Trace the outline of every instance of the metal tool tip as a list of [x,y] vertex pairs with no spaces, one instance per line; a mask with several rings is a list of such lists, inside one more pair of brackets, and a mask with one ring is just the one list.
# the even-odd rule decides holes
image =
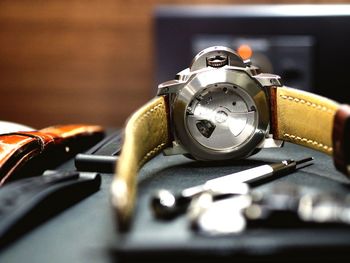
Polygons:
[[308,157],[297,161],[296,162],[297,165],[313,161],[315,159],[312,157]]

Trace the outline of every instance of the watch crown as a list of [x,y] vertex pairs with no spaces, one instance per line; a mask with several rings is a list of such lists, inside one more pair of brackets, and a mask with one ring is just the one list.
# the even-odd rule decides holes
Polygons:
[[227,56],[219,55],[215,55],[217,56],[208,57],[207,60],[207,66],[213,67],[216,68],[222,67],[226,65],[228,65],[228,58]]
[[189,68],[190,72],[196,71],[208,67],[219,68],[225,66],[225,65],[245,68],[246,66],[243,61],[242,58],[231,49],[226,47],[218,46],[214,46],[205,49],[198,53],[193,60]]

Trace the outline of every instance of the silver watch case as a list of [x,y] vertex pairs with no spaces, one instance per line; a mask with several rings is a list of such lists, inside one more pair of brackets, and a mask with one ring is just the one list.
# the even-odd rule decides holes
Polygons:
[[173,142],[174,148],[167,153],[188,153],[196,159],[203,160],[216,160],[237,159],[247,157],[256,151],[257,147],[261,147],[269,136],[270,110],[268,97],[266,89],[271,86],[280,86],[280,79],[277,75],[258,73],[258,68],[251,65],[250,61],[244,61],[232,50],[225,47],[215,46],[201,51],[194,59],[190,67],[177,74],[176,79],[160,84],[158,88],[158,95],[169,95],[170,100],[169,107],[171,122],[171,127],[175,141]]

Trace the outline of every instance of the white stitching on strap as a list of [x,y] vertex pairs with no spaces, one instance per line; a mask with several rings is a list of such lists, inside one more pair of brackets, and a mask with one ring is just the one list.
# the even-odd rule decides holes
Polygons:
[[323,105],[314,103],[306,100],[291,96],[287,96],[287,95],[280,94],[280,97],[283,99],[295,102],[295,103],[299,103],[304,104],[307,106],[314,108],[321,111],[329,113],[334,114],[335,111]]
[[284,132],[283,137],[287,138],[292,141],[299,141],[304,143],[309,144],[315,147],[321,148],[326,151],[330,152],[334,149],[333,148],[327,145],[325,145],[321,143],[307,138],[294,135],[286,133],[285,134]]
[[[150,109],[137,119],[135,123],[134,129],[137,129],[137,127],[143,120],[148,118],[150,117],[152,113],[154,113],[162,108],[164,108],[164,104],[163,103],[159,103],[154,106],[154,107]],[[139,163],[139,166],[141,166],[155,154],[165,146],[166,144],[167,143],[163,142],[159,144],[151,150],[145,154],[145,155]]]

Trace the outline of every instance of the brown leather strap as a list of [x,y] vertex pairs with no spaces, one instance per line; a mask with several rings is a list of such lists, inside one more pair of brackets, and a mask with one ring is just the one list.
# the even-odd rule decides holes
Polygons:
[[112,204],[115,208],[119,230],[125,230],[129,227],[136,197],[137,189],[136,179],[138,171],[142,165],[164,149],[170,143],[169,132],[169,123],[166,102],[166,97],[159,96],[152,100],[135,112],[128,121],[124,133],[124,138],[122,150],[118,160],[116,174],[111,187]]
[[349,164],[350,165],[350,105],[341,105],[337,111],[335,115],[334,121],[333,138],[332,136],[334,146],[333,157],[334,163],[337,169],[350,176]]
[[272,112],[271,116],[272,122],[272,129],[274,138],[287,141],[305,146],[328,154],[332,154],[333,150],[332,138],[333,122],[335,114],[339,107],[339,104],[329,99],[301,90],[284,87],[279,87],[277,88],[271,88],[271,96]]
[[24,163],[32,157],[37,155],[40,151],[41,146],[36,139],[29,137],[20,135],[12,134],[8,135],[1,135],[0,138],[0,186],[7,181],[13,173],[22,167]]
[[[22,132],[17,132],[0,135],[0,186],[13,176],[14,173],[18,173],[21,168],[31,160],[36,157],[43,154],[49,150],[55,149],[59,146],[65,148],[59,152],[68,151],[67,156],[75,153],[78,148],[83,149],[94,144],[103,137],[103,129],[101,126],[93,125],[75,124],[77,125],[65,125],[49,127],[38,131]],[[46,160],[42,164],[42,170],[46,168],[45,163],[48,164],[50,160]],[[82,147],[75,147],[78,140]],[[59,158],[57,150],[55,154],[57,158]],[[85,138],[84,143],[80,139]],[[73,149],[69,148],[70,147],[71,145]]]

